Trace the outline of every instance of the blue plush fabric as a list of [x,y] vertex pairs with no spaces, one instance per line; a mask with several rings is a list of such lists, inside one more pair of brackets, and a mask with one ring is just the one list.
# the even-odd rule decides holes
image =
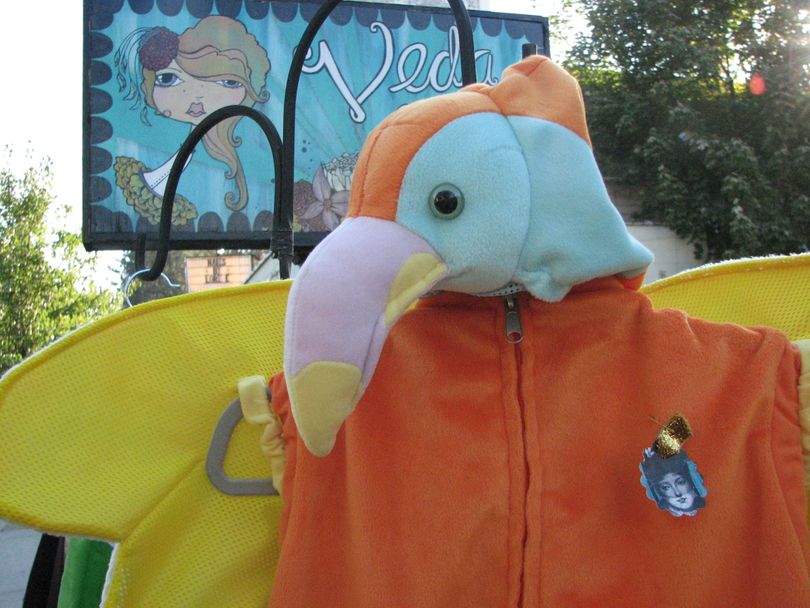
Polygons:
[[637,276],[652,263],[653,255],[629,234],[620,215],[610,200],[590,147],[576,134],[555,123],[535,118],[514,116],[508,118],[527,158],[532,202],[529,229],[515,278],[537,297],[549,301],[558,301],[575,285],[596,277],[618,275]]
[[[497,113],[478,113],[453,120],[431,137],[414,157],[406,173],[400,193],[397,222],[423,237],[444,259],[449,268],[449,277],[435,287],[468,293],[483,293],[497,290],[512,282],[519,283],[535,296],[546,301],[559,301],[575,285],[597,277],[616,275],[633,276],[642,273],[652,261],[652,254],[629,234],[620,215],[610,201],[591,149],[577,134],[555,123],[531,117],[506,117]],[[466,203],[461,214],[453,219],[437,218],[430,208],[432,190],[442,184],[452,184],[462,192]]]
[[[400,192],[396,221],[422,237],[442,256],[449,268],[449,277],[437,285],[437,289],[476,293],[497,289],[507,283],[514,275],[529,223],[530,192],[527,169],[520,146],[508,121],[499,113],[480,113],[462,117],[447,124],[428,140],[414,156],[407,170]],[[453,184],[464,194],[464,209],[456,219],[439,219],[430,209],[431,192],[440,184]]]

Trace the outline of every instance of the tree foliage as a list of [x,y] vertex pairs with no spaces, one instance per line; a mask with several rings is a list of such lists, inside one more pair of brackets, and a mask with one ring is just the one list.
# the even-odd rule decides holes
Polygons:
[[583,84],[596,153],[607,174],[639,187],[642,198],[641,218],[662,222],[696,245],[696,253],[708,260],[810,250],[810,36],[808,32],[810,2],[806,0],[569,0],[569,7],[586,12],[591,33],[580,37],[567,63]]
[[[64,334],[93,319],[113,311],[117,306],[116,295],[94,285],[90,274],[94,269],[94,258],[82,252],[79,235],[60,228],[49,233],[46,217],[54,202],[50,192],[51,182],[49,165],[45,163],[38,167],[29,168],[20,178],[7,168],[0,169],[0,373]],[[58,212],[57,224],[63,226],[67,209],[63,207]]]

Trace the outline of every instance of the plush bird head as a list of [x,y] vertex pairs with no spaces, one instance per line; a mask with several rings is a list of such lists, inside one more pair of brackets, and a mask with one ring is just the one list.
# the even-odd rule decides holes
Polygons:
[[435,289],[489,296],[522,289],[545,301],[559,302],[573,286],[601,276],[642,277],[653,255],[630,235],[608,196],[591,150],[581,92],[575,79],[545,57],[533,56],[507,69],[498,85],[473,84],[455,93],[413,103],[396,111],[371,133],[360,154],[353,178],[349,211],[345,221],[314,250],[302,268],[290,294],[285,339],[285,372],[294,416],[303,441],[316,456],[331,452],[339,426],[354,408],[370,381],[388,332],[403,312],[419,297]]

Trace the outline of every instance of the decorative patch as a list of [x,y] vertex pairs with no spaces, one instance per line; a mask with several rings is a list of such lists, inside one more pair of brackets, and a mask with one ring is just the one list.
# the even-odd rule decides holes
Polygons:
[[676,413],[659,432],[653,445],[653,448],[660,457],[666,459],[676,455],[679,453],[684,442],[692,436],[692,430],[687,420],[682,414]]
[[677,517],[685,515],[695,516],[698,510],[706,506],[705,497],[707,493],[704,483],[695,463],[690,460],[681,446],[692,434],[688,421],[681,414],[676,414],[662,429],[651,447],[644,450],[640,470],[642,474],[640,480],[649,499],[655,502],[658,507]]

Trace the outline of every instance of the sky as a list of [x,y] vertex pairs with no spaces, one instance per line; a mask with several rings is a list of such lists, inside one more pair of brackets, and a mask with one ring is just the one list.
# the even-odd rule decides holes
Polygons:
[[[2,94],[0,98],[0,149],[9,145],[15,150],[10,163],[12,170],[19,174],[32,164],[24,152],[31,151],[35,163],[46,156],[52,160],[53,190],[57,203],[71,206],[67,227],[77,232],[81,230],[82,188],[82,0],[63,0],[59,2],[24,2],[16,1],[3,3],[0,13],[0,63],[3,75]],[[560,10],[561,0],[490,0],[490,10],[519,13],[533,12],[532,3],[540,15],[550,16]],[[96,279],[105,285],[112,286],[118,278],[116,273],[106,269],[117,265],[121,252],[101,252]],[[0,165],[5,166],[9,164],[4,153],[0,158]]]
[[[18,175],[31,165],[46,157],[51,158],[53,173],[53,192],[57,202],[71,207],[67,226],[78,233],[81,229],[82,189],[82,0],[65,0],[46,4],[38,2],[8,2],[3,5],[0,21],[0,63],[4,77],[0,99],[0,149],[10,145],[14,152],[9,164],[3,153],[0,163],[7,165]],[[104,252],[99,262],[96,280],[109,287],[117,278],[117,273],[107,271],[107,266],[116,264],[121,252]],[[26,156],[28,150],[33,156],[33,163]]]

